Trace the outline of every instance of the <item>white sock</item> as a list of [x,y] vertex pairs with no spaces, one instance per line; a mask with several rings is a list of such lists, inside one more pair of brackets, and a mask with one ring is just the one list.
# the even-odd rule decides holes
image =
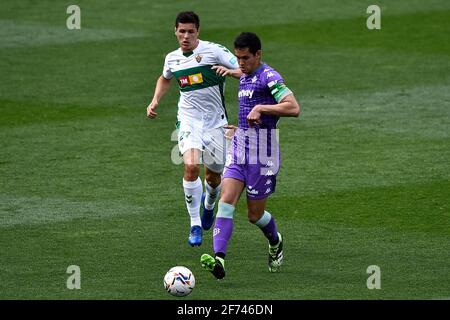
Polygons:
[[210,210],[214,208],[215,202],[217,199],[221,190],[221,184],[220,184],[215,188],[211,187],[207,182],[205,179],[204,183],[206,191],[205,204],[204,204],[206,209]]
[[200,211],[201,199],[203,191],[203,187],[200,178],[196,178],[198,179],[194,181],[187,181],[183,179],[183,185],[185,196],[186,205],[190,216],[191,223],[191,227],[195,225],[201,226]]

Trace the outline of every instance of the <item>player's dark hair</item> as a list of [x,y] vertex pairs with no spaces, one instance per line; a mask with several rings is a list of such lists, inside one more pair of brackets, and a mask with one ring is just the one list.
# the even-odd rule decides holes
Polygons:
[[234,43],[234,47],[237,49],[243,49],[248,48],[250,53],[254,54],[259,50],[261,50],[261,42],[259,38],[255,33],[249,32],[243,32],[235,39]]
[[186,12],[181,12],[177,15],[175,23],[175,27],[178,28],[179,23],[194,23],[198,31],[200,25],[200,21],[199,16],[195,13],[191,11],[184,11]]

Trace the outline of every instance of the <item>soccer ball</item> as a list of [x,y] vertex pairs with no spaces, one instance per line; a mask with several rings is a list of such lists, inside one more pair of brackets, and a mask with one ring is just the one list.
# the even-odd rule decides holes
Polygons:
[[165,275],[164,280],[164,284],[165,290],[171,294],[171,295],[180,297],[182,296],[186,296],[191,293],[195,285],[195,278],[192,272],[187,268],[183,266],[175,266],[168,271]]

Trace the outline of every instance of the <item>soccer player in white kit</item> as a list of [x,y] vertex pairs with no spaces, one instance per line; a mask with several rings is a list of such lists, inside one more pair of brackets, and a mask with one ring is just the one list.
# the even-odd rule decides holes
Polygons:
[[[188,243],[192,246],[201,246],[203,230],[207,230],[211,228],[214,218],[214,206],[220,192],[221,175],[224,167],[225,159],[224,127],[228,123],[224,100],[224,88],[225,76],[240,77],[242,73],[239,68],[236,57],[224,46],[198,39],[199,33],[199,16],[192,11],[178,13],[175,20],[175,33],[180,47],[168,54],[165,59],[162,75],[158,78],[153,98],[147,109],[147,116],[154,119],[157,115],[156,109],[161,99],[167,92],[174,77],[177,81],[180,94],[177,117],[178,139],[179,152],[183,155],[184,167],[183,185],[185,196],[186,205],[190,216],[190,229]],[[203,192],[203,186],[199,176],[201,163],[203,163],[205,179],[204,183],[206,192]],[[203,210],[200,218],[200,210],[201,206]]]

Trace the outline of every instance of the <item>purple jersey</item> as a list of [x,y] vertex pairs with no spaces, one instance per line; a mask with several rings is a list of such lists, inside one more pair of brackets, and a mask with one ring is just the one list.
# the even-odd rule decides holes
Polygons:
[[[254,164],[265,164],[264,154],[266,155],[278,158],[278,142],[276,134],[276,126],[280,117],[264,114],[261,115],[261,124],[257,125],[253,128],[250,128],[247,121],[247,117],[255,105],[261,104],[266,105],[271,105],[279,103],[283,98],[292,93],[285,85],[283,79],[279,73],[266,64],[262,64],[250,75],[241,75],[238,95],[239,101],[239,121],[238,125],[239,129],[236,133],[233,139],[234,158],[239,158],[242,160],[233,159],[234,162]],[[258,160],[251,156],[257,154]]]
[[[268,105],[277,104],[286,96],[292,92],[284,85],[284,81],[280,74],[272,68],[266,64],[261,64],[256,71],[249,75],[241,75],[238,95],[239,101],[239,128],[248,129],[247,117],[254,106],[259,104]],[[258,128],[275,129],[278,121],[280,117],[269,115],[262,115],[261,118],[262,122]]]
[[262,64],[256,71],[249,75],[242,75],[240,79],[239,94],[239,118],[238,129],[234,135],[225,166],[224,178],[234,178],[242,181],[246,184],[247,197],[251,199],[261,199],[267,197],[275,191],[276,179],[280,164],[280,158],[278,140],[276,129],[279,117],[265,114],[261,115],[261,124],[254,128],[250,128],[247,121],[247,117],[255,105],[261,104],[268,105],[278,104],[283,98],[292,93],[285,85],[283,79],[280,74],[266,64]]

